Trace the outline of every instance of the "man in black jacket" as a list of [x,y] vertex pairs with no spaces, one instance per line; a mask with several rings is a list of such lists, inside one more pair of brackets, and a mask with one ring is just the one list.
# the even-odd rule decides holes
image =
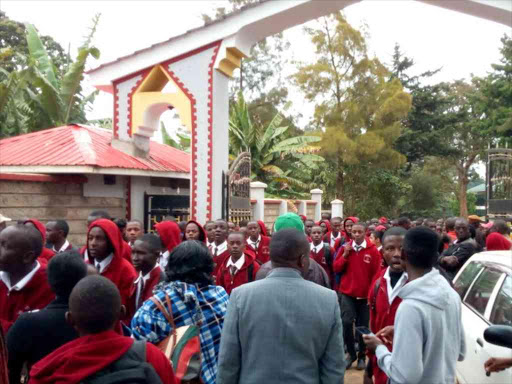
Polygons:
[[440,266],[445,270],[452,280],[460,269],[469,258],[476,252],[477,248],[476,242],[471,237],[468,220],[462,218],[458,218],[455,223],[455,230],[457,238],[452,245],[441,254],[439,261]]
[[29,371],[32,365],[61,346],[78,337],[77,332],[65,321],[65,314],[68,310],[68,302],[70,293],[79,280],[85,277],[87,273],[87,266],[77,251],[72,250],[57,254],[50,260],[47,270],[49,284],[56,296],[55,300],[42,310],[25,313],[19,317],[10,329],[7,335],[8,363],[10,383],[19,383],[23,367],[26,362]]

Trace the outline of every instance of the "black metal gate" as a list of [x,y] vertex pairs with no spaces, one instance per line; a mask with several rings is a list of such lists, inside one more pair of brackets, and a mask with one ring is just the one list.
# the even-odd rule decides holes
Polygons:
[[223,173],[222,213],[224,219],[231,221],[237,224],[245,220],[250,220],[252,216],[250,197],[251,167],[251,157],[249,152],[243,152],[233,162],[228,173]]
[[147,233],[154,232],[154,225],[162,221],[169,220],[184,221],[188,221],[189,217],[190,196],[151,195],[145,194],[144,207],[145,208],[144,223],[145,229]]

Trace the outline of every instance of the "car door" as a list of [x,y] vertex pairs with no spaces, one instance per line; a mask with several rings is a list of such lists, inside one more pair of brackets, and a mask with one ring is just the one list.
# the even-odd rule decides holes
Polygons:
[[489,352],[489,344],[484,341],[483,333],[491,324],[489,320],[490,305],[500,288],[505,275],[502,271],[486,264],[465,295],[463,300],[462,311],[462,321],[464,328],[466,344],[466,355],[464,361],[457,364],[457,369],[466,383],[475,384],[488,384],[495,383],[494,378],[486,376],[484,368],[485,361],[490,357]]

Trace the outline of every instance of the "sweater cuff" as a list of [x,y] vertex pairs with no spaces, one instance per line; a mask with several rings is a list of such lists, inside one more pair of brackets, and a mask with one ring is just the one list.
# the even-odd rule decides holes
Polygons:
[[382,344],[376,347],[375,354],[376,356],[378,361],[382,359],[381,358],[388,354],[390,354],[390,352],[386,346]]

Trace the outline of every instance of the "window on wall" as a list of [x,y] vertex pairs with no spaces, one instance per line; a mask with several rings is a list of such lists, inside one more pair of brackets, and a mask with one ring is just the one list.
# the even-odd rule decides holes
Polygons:
[[116,183],[116,176],[114,175],[104,175],[104,185],[115,185]]

